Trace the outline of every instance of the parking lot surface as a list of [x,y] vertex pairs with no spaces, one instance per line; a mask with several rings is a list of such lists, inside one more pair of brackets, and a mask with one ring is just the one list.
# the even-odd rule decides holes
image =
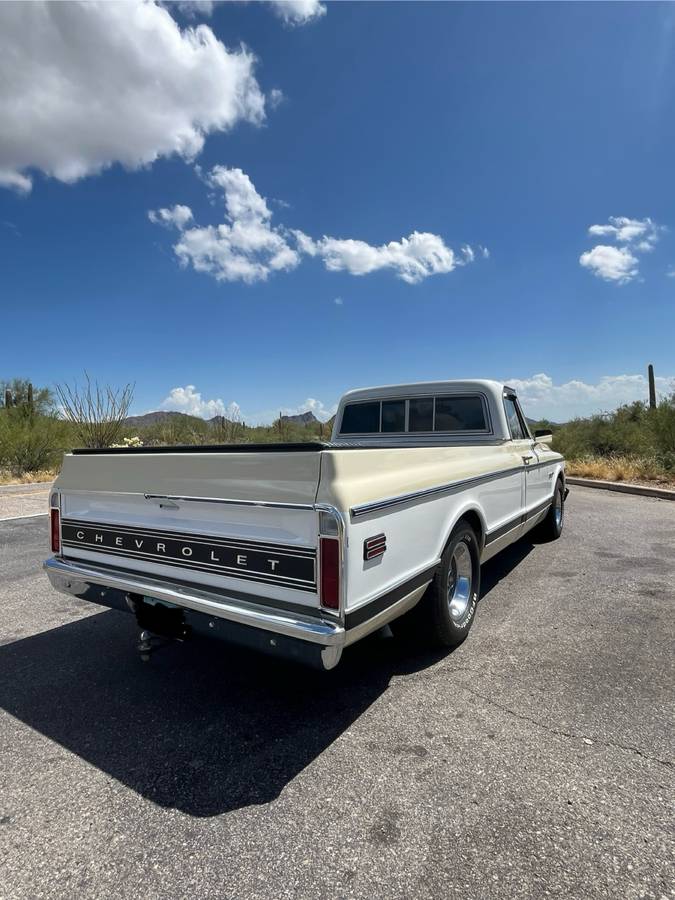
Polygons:
[[50,483],[40,483],[38,484],[14,485],[0,485],[0,522],[11,518],[44,515],[48,505]]
[[47,517],[0,522],[0,897],[15,900],[49,897],[358,898],[663,898],[675,896],[673,727],[674,709],[675,503],[572,488],[563,538],[548,545],[525,539],[485,566],[477,618],[468,640],[452,654],[412,652],[383,634],[350,648],[337,670],[323,675],[212,644],[171,645],[143,665],[135,650],[136,628],[132,616],[91,606],[51,591],[38,566],[46,553]]

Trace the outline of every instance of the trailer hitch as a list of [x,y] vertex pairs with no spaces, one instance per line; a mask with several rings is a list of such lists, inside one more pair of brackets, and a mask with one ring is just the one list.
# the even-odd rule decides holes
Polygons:
[[140,631],[137,647],[141,661],[146,663],[150,661],[151,654],[173,642],[174,639],[155,634],[146,629]]
[[175,640],[184,641],[190,636],[190,629],[184,620],[184,612],[180,607],[139,595],[128,594],[126,598],[127,605],[135,615],[140,631],[138,643],[138,649],[142,661],[146,662],[150,660],[150,655]]

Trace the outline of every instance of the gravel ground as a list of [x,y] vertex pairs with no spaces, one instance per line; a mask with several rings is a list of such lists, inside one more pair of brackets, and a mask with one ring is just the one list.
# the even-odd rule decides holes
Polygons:
[[5,898],[316,898],[670,898],[674,888],[673,654],[675,583],[675,507],[669,502],[573,487],[563,539],[539,546],[525,539],[486,566],[482,601],[469,640],[452,654],[416,655],[381,635],[350,649],[337,669],[323,676],[211,644],[170,646],[143,666],[134,651],[135,629],[131,616],[95,608],[52,592],[38,568],[46,547],[46,518],[0,523],[0,897]]

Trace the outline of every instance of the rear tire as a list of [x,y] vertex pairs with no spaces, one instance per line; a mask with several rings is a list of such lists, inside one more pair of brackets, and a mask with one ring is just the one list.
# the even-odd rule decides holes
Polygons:
[[562,479],[558,478],[553,497],[553,501],[545,517],[537,527],[537,535],[542,539],[548,541],[556,540],[561,536],[564,524],[564,510],[565,494]]
[[449,648],[458,646],[466,637],[472,624],[480,592],[480,549],[474,530],[464,521],[460,521],[452,533],[444,551],[435,576],[422,599],[409,613],[390,623],[394,636],[421,638],[427,644]]

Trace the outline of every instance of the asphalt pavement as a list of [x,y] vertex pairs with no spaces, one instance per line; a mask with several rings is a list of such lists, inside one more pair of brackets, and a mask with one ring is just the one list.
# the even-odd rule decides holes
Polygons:
[[22,485],[0,485],[0,522],[9,519],[24,517],[44,515],[48,507],[48,500],[51,483],[34,483]]
[[97,608],[53,592],[39,568],[47,547],[47,517],[0,521],[0,898],[308,898],[669,898],[675,895],[675,773],[673,767],[675,552],[675,503],[573,487],[562,539],[546,545],[525,539],[486,565],[476,622],[467,641],[451,654],[413,652],[381,634],[350,649],[336,670],[323,675],[209,643],[169,646],[144,665],[135,650],[136,628],[131,615]]

